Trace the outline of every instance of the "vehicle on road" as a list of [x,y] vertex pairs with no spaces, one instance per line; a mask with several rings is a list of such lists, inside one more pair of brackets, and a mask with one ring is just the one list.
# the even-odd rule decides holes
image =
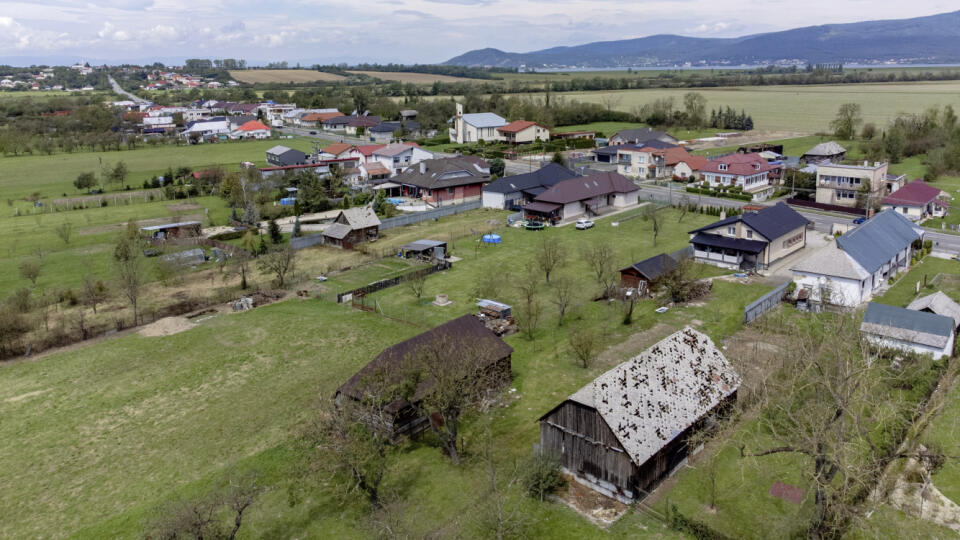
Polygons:
[[315,131],[310,131],[309,134],[312,135],[317,135],[317,132]]
[[853,221],[854,224],[859,225],[864,223],[868,220],[867,219],[866,217],[857,217],[859,218],[855,218]]
[[590,220],[586,219],[578,219],[575,225],[576,229],[581,230],[585,230],[594,227],[594,222]]

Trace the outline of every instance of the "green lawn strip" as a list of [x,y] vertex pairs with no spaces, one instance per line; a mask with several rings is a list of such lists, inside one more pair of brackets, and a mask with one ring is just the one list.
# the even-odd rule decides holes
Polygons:
[[843,536],[848,540],[915,540],[937,538],[943,539],[956,537],[956,532],[951,529],[940,526],[930,521],[917,518],[906,514],[900,510],[886,504],[878,504],[871,514],[866,520],[859,522],[855,528]]
[[[933,283],[934,278],[939,274],[954,276],[960,275],[960,262],[956,261],[927,256],[911,270],[884,294],[875,300],[880,303],[904,307],[919,296],[925,296],[940,290],[956,300],[960,301],[960,280],[949,280],[945,283]],[[916,288],[918,281],[920,285],[920,294],[916,294]],[[925,276],[928,284],[924,286]]]

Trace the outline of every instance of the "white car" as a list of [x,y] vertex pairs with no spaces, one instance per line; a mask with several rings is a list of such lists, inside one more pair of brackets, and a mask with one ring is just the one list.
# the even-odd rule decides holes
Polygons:
[[579,219],[575,225],[576,229],[581,230],[585,230],[594,227],[594,222],[590,220],[586,219]]

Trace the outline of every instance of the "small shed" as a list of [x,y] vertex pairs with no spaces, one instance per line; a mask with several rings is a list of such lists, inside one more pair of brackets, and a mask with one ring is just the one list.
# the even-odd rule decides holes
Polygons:
[[139,229],[141,234],[149,236],[153,241],[162,241],[170,238],[193,237],[197,237],[201,235],[202,224],[198,221],[186,221],[159,225],[142,227]]
[[[489,329],[474,315],[465,315],[385,349],[337,390],[334,401],[340,405],[344,399],[361,400],[376,388],[392,387],[401,382],[408,369],[414,368],[418,352],[426,348],[442,345],[444,350],[449,352],[449,361],[469,363],[486,377],[492,390],[499,390],[512,379],[511,357],[513,349]],[[390,418],[388,427],[394,436],[414,434],[428,428],[428,418],[419,414],[415,405],[431,391],[433,380],[426,378],[419,382],[410,399],[396,398],[385,407]]]
[[953,318],[932,313],[871,302],[868,306],[863,318],[860,329],[865,338],[877,347],[895,349],[922,354],[930,354],[934,360],[951,356],[954,346],[956,325]]
[[906,309],[931,313],[952,318],[955,323],[955,327],[960,328],[960,306],[942,291],[937,291],[936,293],[923,297],[918,298],[910,303]]
[[647,291],[668,273],[677,267],[677,262],[670,254],[660,254],[655,256],[633,264],[620,270],[621,278],[621,287],[628,289],[636,289],[642,292]]
[[687,327],[654,345],[639,355],[610,370],[582,388],[540,418],[540,443],[543,450],[557,456],[564,470],[600,492],[627,502],[643,498],[687,458],[690,452],[688,440],[706,421],[709,415],[722,412],[735,398],[742,379],[707,335]]
[[412,258],[432,260],[441,260],[446,257],[447,247],[447,243],[441,241],[422,239],[405,245],[400,248],[399,255],[404,258]]
[[509,305],[487,299],[480,299],[476,304],[479,308],[481,313],[486,316],[496,319],[505,319],[511,316],[512,307]]
[[206,260],[206,258],[204,250],[200,248],[191,249],[164,255],[161,258],[164,262],[173,263],[183,266],[193,266],[203,264]]
[[351,249],[357,244],[369,241],[373,241],[378,238],[380,221],[371,207],[366,206],[342,210],[335,219],[333,224],[323,231],[324,240],[326,244],[345,249]]

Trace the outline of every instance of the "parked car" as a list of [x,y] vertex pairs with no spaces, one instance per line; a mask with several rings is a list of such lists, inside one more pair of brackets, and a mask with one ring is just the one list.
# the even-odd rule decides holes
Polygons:
[[594,227],[594,222],[590,220],[586,219],[579,219],[575,225],[576,229],[581,230],[585,230]]
[[310,131],[309,134],[312,135],[317,135],[317,132],[315,131]]
[[857,217],[859,218],[855,218],[853,221],[854,224],[859,225],[864,223],[868,220],[867,219],[866,217]]

